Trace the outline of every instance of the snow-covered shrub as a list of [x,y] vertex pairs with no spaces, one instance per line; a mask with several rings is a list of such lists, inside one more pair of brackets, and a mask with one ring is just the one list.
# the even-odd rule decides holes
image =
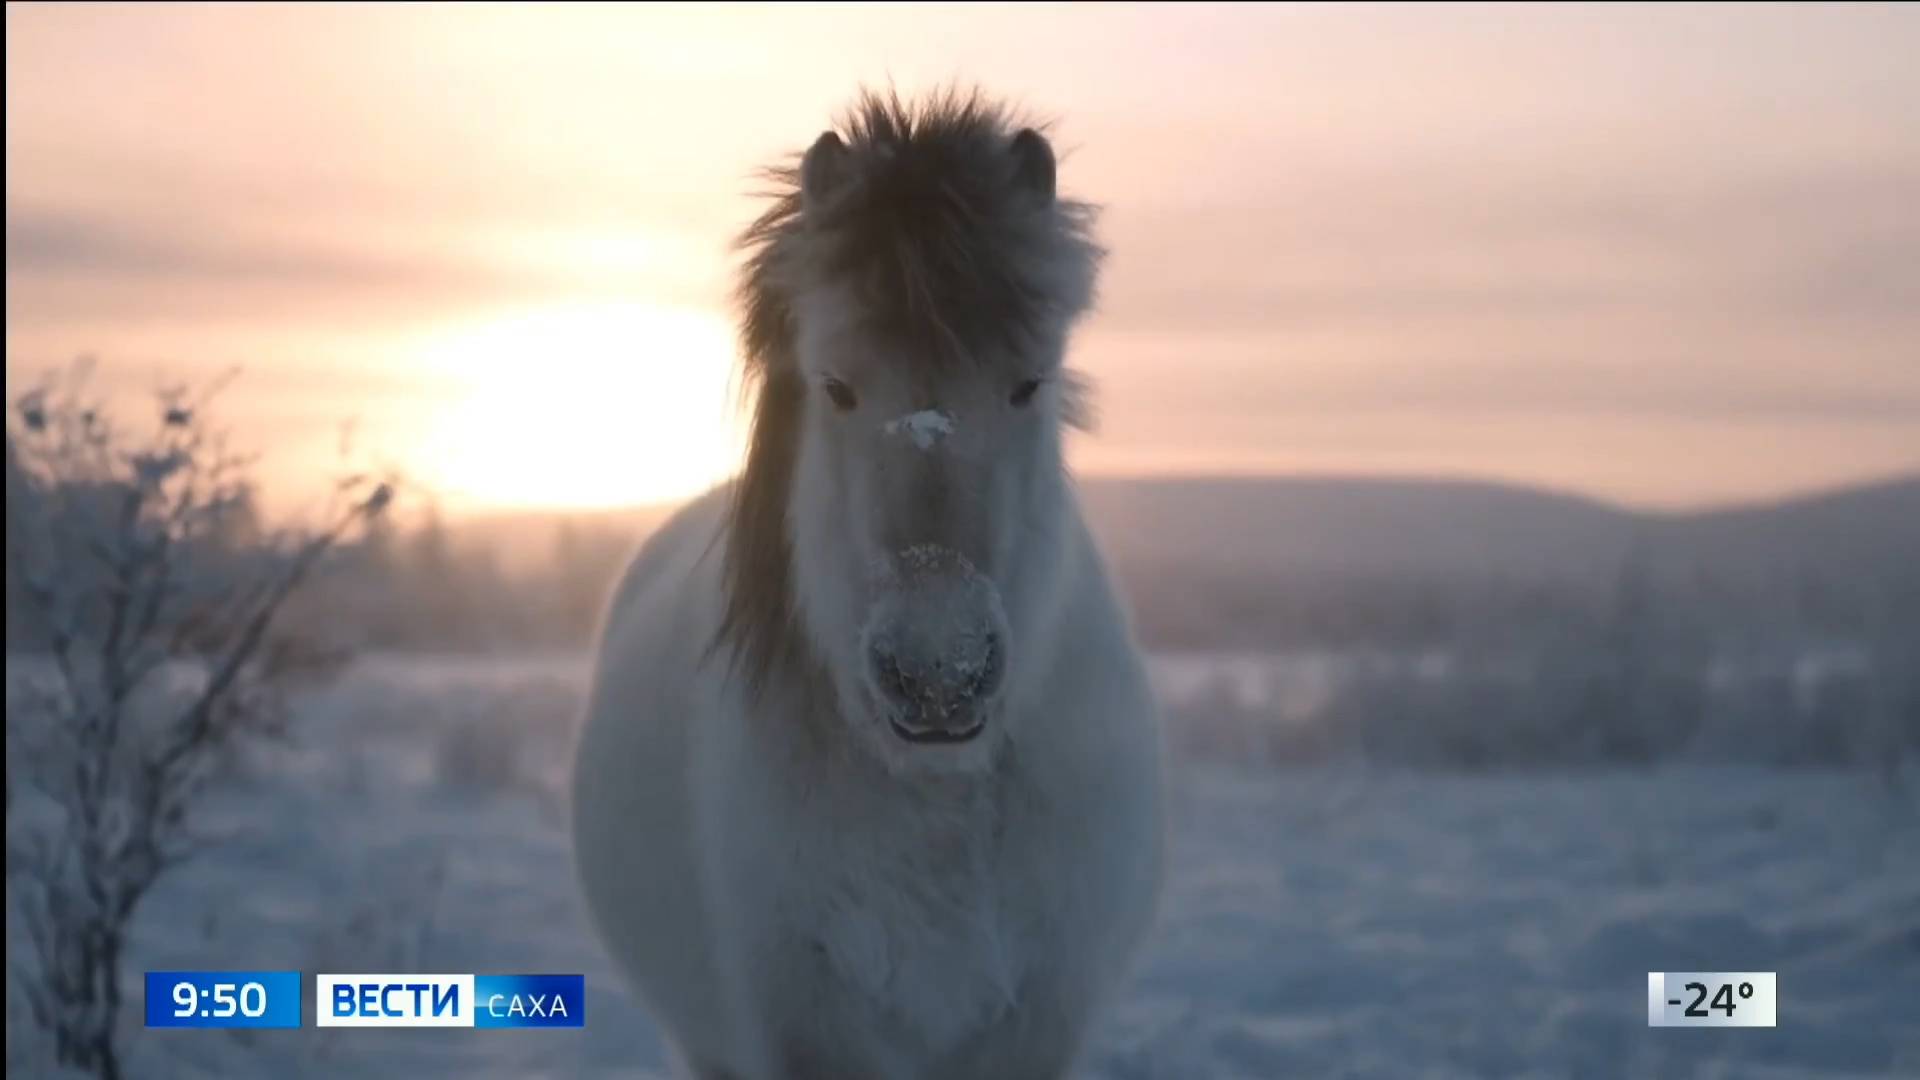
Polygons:
[[538,680],[507,688],[494,688],[458,700],[452,715],[440,718],[441,727],[433,745],[435,775],[441,786],[469,794],[515,794],[530,797],[549,815],[557,817],[564,809],[563,793],[575,722],[580,714],[578,688],[549,680]]
[[512,725],[476,720],[449,725],[442,731],[435,745],[435,766],[438,780],[449,788],[477,792],[502,792],[521,786],[526,776],[522,760],[522,739]]
[[370,859],[360,867],[349,887],[340,890],[338,901],[326,907],[330,918],[316,927],[307,946],[311,971],[402,971],[431,970],[436,960],[431,951],[436,921],[445,896],[448,857],[442,852],[408,851],[384,858]]
[[363,476],[341,480],[327,517],[315,527],[271,528],[255,514],[250,459],[232,452],[206,419],[207,400],[182,389],[161,392],[152,424],[136,430],[116,424],[88,388],[89,364],[18,396],[7,424],[9,675],[7,770],[9,923],[18,918],[27,949],[9,949],[18,990],[61,1065],[110,1078],[120,1075],[114,1037],[122,996],[119,979],[127,926],[154,882],[197,850],[191,818],[199,796],[245,742],[272,735],[286,718],[281,691],[290,674],[313,670],[314,650],[275,630],[282,606],[389,503],[393,488]]

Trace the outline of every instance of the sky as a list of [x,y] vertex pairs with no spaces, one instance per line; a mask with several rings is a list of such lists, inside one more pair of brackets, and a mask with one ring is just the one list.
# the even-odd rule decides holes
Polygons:
[[612,506],[680,499],[727,475],[739,461],[730,242],[757,210],[755,170],[807,145],[863,85],[975,84],[1052,122],[1064,192],[1100,204],[1107,261],[1098,307],[1077,333],[1068,361],[1095,381],[1098,426],[1069,445],[1080,474],[1289,472],[1473,477],[1551,487],[1640,506],[1678,508],[1762,499],[1920,469],[1920,7],[1880,6],[460,6],[8,6],[6,10],[6,371],[10,389],[82,353],[97,356],[99,381],[131,404],[160,383],[241,371],[216,402],[238,439],[260,450],[271,502],[295,507],[342,468],[341,451],[403,469],[454,510]]

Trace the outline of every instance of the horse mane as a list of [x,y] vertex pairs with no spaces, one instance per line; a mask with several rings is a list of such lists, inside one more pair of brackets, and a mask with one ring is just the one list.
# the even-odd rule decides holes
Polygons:
[[782,665],[812,663],[796,621],[788,508],[806,387],[795,353],[794,303],[801,288],[832,282],[848,287],[870,330],[906,344],[918,363],[985,363],[1030,350],[1091,306],[1098,263],[1104,254],[1093,238],[1094,206],[1065,198],[1038,198],[1022,181],[1011,145],[1018,133],[1039,129],[977,91],[941,90],[914,104],[863,89],[838,126],[853,166],[846,188],[824,204],[803,205],[800,156],[761,171],[771,203],[735,242],[746,255],[734,292],[741,322],[743,390],[755,391],[746,458],[728,510],[722,618],[714,646],[733,645],[737,670],[756,694]]

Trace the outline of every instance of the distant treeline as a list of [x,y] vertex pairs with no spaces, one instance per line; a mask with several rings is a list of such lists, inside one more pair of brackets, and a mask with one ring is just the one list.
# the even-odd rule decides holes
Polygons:
[[1478,648],[1523,647],[1546,640],[1603,632],[1629,594],[1671,632],[1751,649],[1810,642],[1859,641],[1920,624],[1920,574],[1870,581],[1805,565],[1770,575],[1721,578],[1699,567],[1684,572],[1644,563],[1630,555],[1617,565],[1578,576],[1434,572],[1356,572],[1334,567],[1277,571],[1264,575],[1216,574],[1203,567],[1117,562],[1117,568],[1143,638],[1162,648],[1202,649],[1428,648],[1470,644]]
[[383,525],[359,548],[344,553],[327,585],[300,600],[291,614],[305,626],[344,636],[359,647],[384,651],[571,650],[585,647],[596,628],[606,596],[640,539],[624,530],[563,521],[554,527],[544,553],[511,557],[498,550],[485,534],[474,534],[432,516],[408,530]]

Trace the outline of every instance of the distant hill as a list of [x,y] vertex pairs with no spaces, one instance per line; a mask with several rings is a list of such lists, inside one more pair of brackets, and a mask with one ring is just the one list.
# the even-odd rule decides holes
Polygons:
[[1534,489],[1477,482],[1332,478],[1238,478],[1093,479],[1081,483],[1086,508],[1115,562],[1142,567],[1204,566],[1232,574],[1483,575],[1579,579],[1615,573],[1630,553],[1660,569],[1688,573],[1705,567],[1736,578],[1814,566],[1870,578],[1920,569],[1920,477],[1916,476],[1767,503],[1694,513],[1642,513],[1598,501]]
[[[1104,547],[1117,565],[1141,571],[1261,578],[1318,575],[1374,577],[1479,576],[1575,580],[1611,577],[1631,554],[1660,568],[1686,573],[1709,567],[1735,578],[1823,566],[1853,576],[1886,576],[1920,567],[1920,475],[1764,503],[1683,514],[1635,511],[1598,500],[1528,487],[1471,481],[1296,476],[1087,478],[1077,482],[1082,501]],[[510,564],[549,558],[563,525],[585,532],[627,535],[636,543],[675,511],[673,504],[580,512],[503,512],[460,520],[457,533],[498,549]]]
[[1920,573],[1920,475],[1820,493],[1767,504],[1652,519],[1661,554],[1671,562],[1714,566],[1735,577],[1782,573],[1798,568],[1824,567],[1839,576],[1908,581]]
[[1592,500],[1517,487],[1475,482],[1295,477],[1092,479],[1080,482],[1084,505],[1110,557],[1119,564],[1162,572],[1204,567],[1211,573],[1248,577],[1333,573],[1373,576],[1502,574],[1551,576],[1616,562],[1644,523],[1636,515]]

